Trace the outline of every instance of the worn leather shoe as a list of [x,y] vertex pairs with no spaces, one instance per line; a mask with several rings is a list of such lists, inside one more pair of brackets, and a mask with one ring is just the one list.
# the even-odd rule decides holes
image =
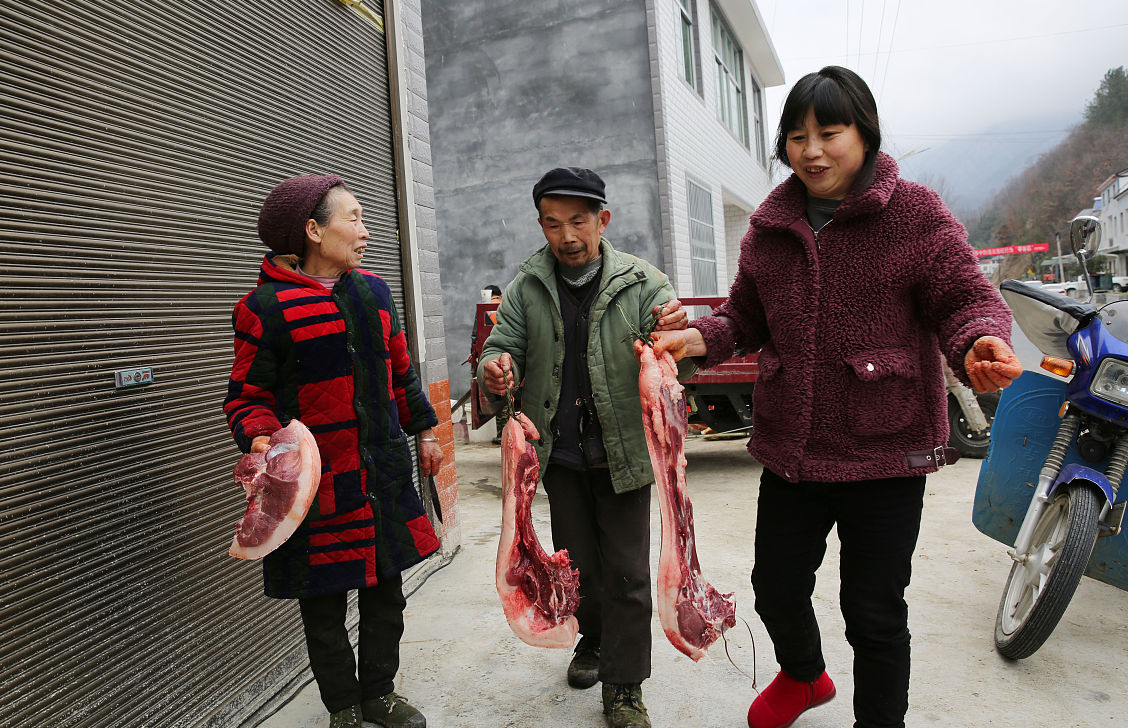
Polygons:
[[362,716],[360,706],[353,706],[330,714],[330,728],[362,728]]
[[567,681],[570,686],[580,689],[585,689],[594,685],[598,680],[598,672],[600,659],[598,647],[593,647],[582,638],[567,669]]
[[750,728],[789,728],[801,714],[809,709],[825,703],[834,698],[836,693],[834,685],[825,671],[813,682],[797,681],[781,670],[769,686],[760,693],[750,706],[748,714],[748,724]]
[[382,697],[363,701],[361,705],[364,720],[388,728],[426,728],[427,722],[425,716],[417,709],[394,691]]
[[604,712],[608,717],[611,728],[652,728],[646,710],[642,700],[641,684],[614,684],[604,683],[602,687],[603,696]]

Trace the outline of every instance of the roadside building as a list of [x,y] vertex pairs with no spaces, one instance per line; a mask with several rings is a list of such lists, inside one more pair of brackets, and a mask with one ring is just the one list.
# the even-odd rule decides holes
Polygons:
[[649,0],[550,2],[543,0],[428,0],[423,7],[431,129],[448,366],[455,395],[467,390],[471,372],[461,364],[469,351],[473,311],[482,281],[509,282],[521,261],[543,243],[531,197],[532,184],[550,167],[572,165],[591,167],[605,178],[613,216],[607,236],[616,247],[649,260],[669,274],[680,296],[725,294],[734,276],[739,245],[751,213],[771,189],[764,89],[784,83],[783,71],[757,7],[752,0]]
[[[0,630],[6,637],[0,645],[0,726],[138,727],[254,725],[273,699],[288,697],[302,682],[307,659],[296,604],[264,598],[260,565],[226,555],[244,499],[230,472],[238,456],[221,412],[232,355],[231,306],[254,285],[265,248],[256,238],[257,209],[270,188],[287,175],[335,171],[348,180],[364,204],[371,237],[364,265],[388,279],[436,411],[448,458],[438,481],[447,516],[443,552],[448,556],[459,543],[432,187],[419,0],[282,0],[271,2],[150,3],[24,0],[0,15],[4,110],[0,119],[0,385]],[[409,586],[442,563],[441,553],[408,575]]]
[[1102,228],[1102,241],[1100,247],[1100,252],[1107,255],[1111,264],[1108,269],[1114,276],[1128,276],[1128,218],[1128,168],[1112,175],[1099,186],[1097,192],[1100,203],[1098,207]]

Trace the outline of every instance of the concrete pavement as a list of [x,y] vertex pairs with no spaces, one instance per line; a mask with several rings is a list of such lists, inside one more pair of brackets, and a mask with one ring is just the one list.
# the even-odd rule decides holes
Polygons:
[[[965,459],[928,478],[923,525],[908,596],[914,650],[908,726],[970,726],[1082,728],[1124,725],[1128,715],[1128,593],[1085,578],[1053,636],[1035,655],[1021,662],[1007,662],[994,652],[992,641],[995,613],[1009,566],[1004,546],[980,534],[971,523],[971,507],[980,461]],[[568,688],[564,674],[571,652],[527,647],[509,631],[494,589],[494,562],[500,527],[500,449],[472,442],[457,448],[463,542],[461,552],[409,598],[397,689],[424,711],[432,728],[519,728],[604,726],[598,686],[584,692]],[[722,591],[734,591],[739,615],[750,624],[757,655],[755,675],[762,689],[778,671],[769,640],[754,612],[749,579],[759,466],[748,456],[741,441],[695,441],[687,443],[688,475],[703,574]],[[655,614],[653,620],[653,677],[644,684],[644,699],[656,728],[717,728],[746,726],[746,710],[755,693],[751,681],[731,665],[720,642],[696,665],[666,641]],[[837,545],[833,533],[813,601],[820,620],[828,669],[838,688],[837,699],[800,717],[794,728],[843,728],[852,725],[850,654],[837,604]],[[260,726],[264,728],[326,728],[329,722],[312,682]],[[731,660],[747,673],[753,674],[751,640],[743,622],[728,633]],[[546,548],[551,544],[544,491],[534,505],[535,525]],[[652,516],[652,574],[657,569],[660,523],[655,495]]]

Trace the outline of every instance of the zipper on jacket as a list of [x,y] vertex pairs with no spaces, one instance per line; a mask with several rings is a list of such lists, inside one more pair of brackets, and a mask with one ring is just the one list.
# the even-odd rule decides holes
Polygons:
[[807,223],[809,229],[811,229],[816,246],[817,253],[821,254],[821,246],[819,242],[819,233],[833,222],[833,220],[828,220],[828,221],[817,230],[815,230],[808,220]]

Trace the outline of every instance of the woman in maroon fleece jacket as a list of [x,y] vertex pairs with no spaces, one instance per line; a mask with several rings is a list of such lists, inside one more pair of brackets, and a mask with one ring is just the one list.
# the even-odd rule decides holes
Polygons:
[[860,76],[833,65],[801,79],[790,92],[783,109],[774,156],[795,172],[757,208],[741,247],[738,272],[727,301],[711,316],[695,320],[687,330],[658,333],[656,347],[713,366],[741,350],[760,352],[750,451],[764,467],[759,494],[753,581],[757,609],[773,641],[781,672],[749,708],[748,723],[753,728],[789,726],[802,711],[834,698],[835,688],[825,670],[819,632],[810,599],[830,528],[836,525],[841,543],[841,606],[854,656],[855,728],[903,727],[908,704],[910,641],[904,597],[919,529],[926,474],[956,459],[949,447],[943,359],[974,389],[989,392],[1005,386],[1022,371],[1009,345],[1012,316],[999,295],[979,271],[964,229],[932,190],[899,178],[896,162],[881,151],[876,102]]

